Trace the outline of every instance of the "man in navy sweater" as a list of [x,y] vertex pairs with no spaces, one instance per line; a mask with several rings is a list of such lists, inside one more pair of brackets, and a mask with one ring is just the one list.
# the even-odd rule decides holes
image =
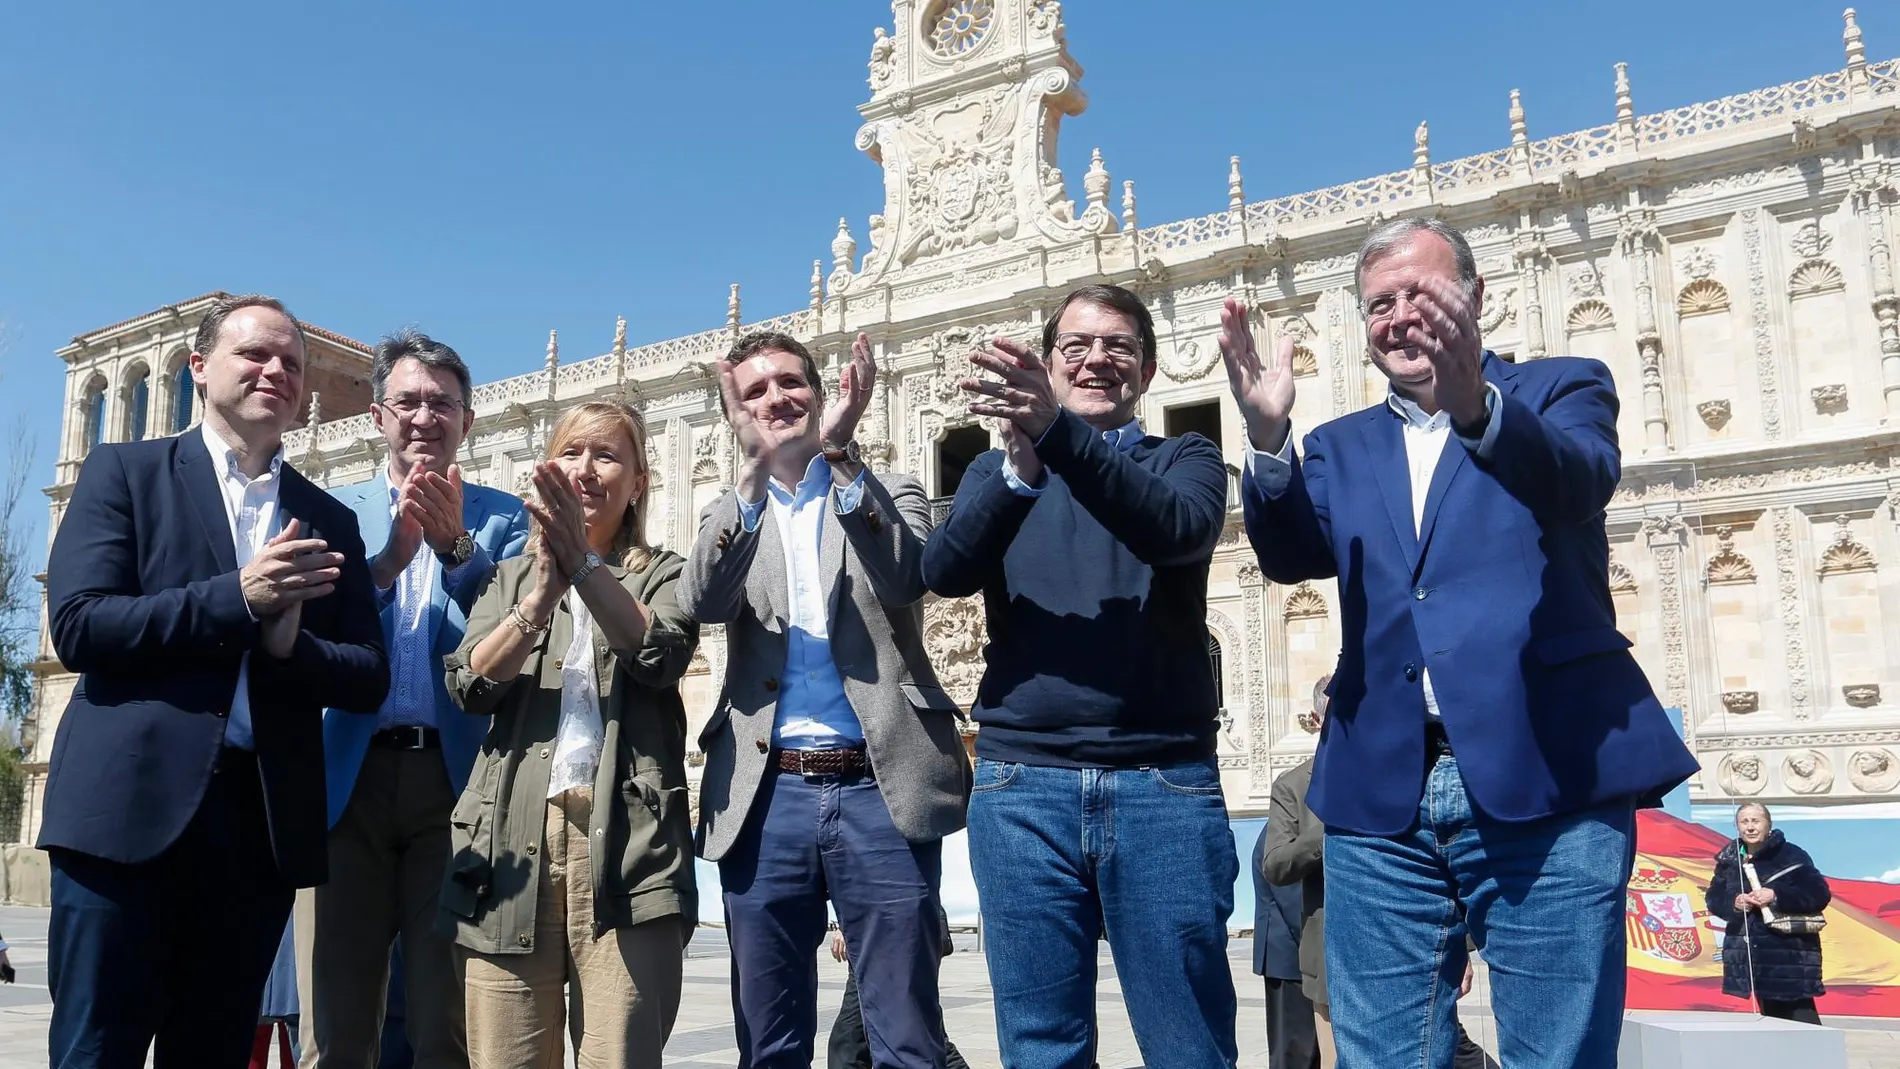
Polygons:
[[974,714],[981,727],[969,821],[971,863],[981,900],[1002,1060],[1013,1069],[1087,1069],[1095,1057],[1096,942],[1106,928],[1136,1038],[1147,1065],[1213,1067],[1234,1065],[1236,998],[1225,953],[1238,863],[1215,762],[1217,698],[1206,646],[1205,602],[1209,565],[1225,516],[1226,474],[1218,446],[1194,434],[1170,440],[1144,435],[1135,411],[1157,367],[1153,320],[1139,297],[1117,286],[1090,286],[1070,294],[1045,321],[1041,355],[1001,338],[971,358],[999,380],[965,379],[972,414],[1001,418],[1005,448],[976,458],[960,483],[952,513],[924,550],[923,573],[928,587],[945,598],[984,593],[989,642]]

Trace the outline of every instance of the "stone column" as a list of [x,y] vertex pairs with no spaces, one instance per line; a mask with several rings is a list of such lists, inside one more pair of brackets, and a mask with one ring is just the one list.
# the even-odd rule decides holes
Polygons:
[[1526,359],[1539,359],[1547,356],[1547,342],[1544,326],[1544,317],[1541,299],[1544,273],[1549,257],[1541,232],[1533,228],[1520,231],[1514,240],[1514,254],[1520,265],[1524,298],[1524,338]]
[[1791,710],[1796,720],[1807,720],[1812,716],[1809,670],[1806,654],[1807,634],[1805,606],[1802,594],[1803,570],[1796,526],[1807,522],[1802,513],[1790,506],[1772,509],[1772,519],[1782,646],[1784,650]]
[[1661,630],[1664,649],[1664,704],[1683,710],[1684,737],[1693,745],[1695,726],[1684,599],[1683,562],[1687,533],[1685,525],[1677,514],[1650,516],[1643,521],[1642,532],[1655,564],[1659,596]]
[[1885,160],[1862,160],[1854,169],[1850,190],[1852,205],[1865,233],[1874,293],[1872,307],[1879,328],[1883,398],[1883,422],[1891,422],[1900,416],[1900,296],[1896,295],[1892,254],[1888,235],[1887,210],[1882,198],[1894,192],[1886,172]]
[[1744,237],[1752,335],[1756,359],[1763,431],[1766,439],[1779,439],[1783,434],[1783,426],[1780,387],[1780,371],[1777,363],[1769,283],[1764,248],[1762,210],[1751,206],[1740,213]]
[[1658,238],[1654,211],[1647,208],[1634,208],[1624,212],[1620,220],[1618,245],[1631,266],[1636,288],[1637,338],[1642,381],[1642,410],[1645,430],[1643,452],[1649,454],[1664,452],[1669,447],[1661,365],[1662,350],[1655,306],[1653,278],[1655,244]]
[[[1245,680],[1245,697],[1249,727],[1249,789],[1251,794],[1265,796],[1272,780],[1270,737],[1267,696],[1270,684],[1283,687],[1286,671],[1283,659],[1267,655],[1266,628],[1266,592],[1263,574],[1257,563],[1248,560],[1237,567],[1237,578],[1242,592],[1244,648],[1238,677]],[[1284,654],[1283,641],[1274,648]]]

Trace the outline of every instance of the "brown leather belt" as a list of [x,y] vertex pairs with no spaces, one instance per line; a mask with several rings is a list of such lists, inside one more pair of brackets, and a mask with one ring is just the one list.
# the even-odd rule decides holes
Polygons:
[[774,751],[772,762],[777,769],[805,776],[838,775],[845,776],[866,773],[869,767],[867,752],[863,747],[795,750],[781,749]]

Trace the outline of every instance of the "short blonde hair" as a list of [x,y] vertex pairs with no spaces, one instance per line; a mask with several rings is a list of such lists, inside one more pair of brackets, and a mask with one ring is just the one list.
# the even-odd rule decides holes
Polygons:
[[[544,460],[553,461],[574,438],[605,428],[616,428],[625,432],[634,449],[627,462],[640,476],[649,476],[646,457],[648,435],[643,416],[632,407],[618,401],[589,401],[570,408],[556,423],[551,432]],[[635,571],[646,568],[656,550],[645,542],[644,530],[648,509],[647,487],[644,483],[630,501],[614,541],[614,555],[621,567]]]
[[1774,826],[1774,820],[1768,807],[1763,803],[1751,801],[1742,804],[1736,809],[1735,819],[1738,826],[1742,814],[1751,809],[1760,811],[1767,826],[1767,830],[1772,830]]

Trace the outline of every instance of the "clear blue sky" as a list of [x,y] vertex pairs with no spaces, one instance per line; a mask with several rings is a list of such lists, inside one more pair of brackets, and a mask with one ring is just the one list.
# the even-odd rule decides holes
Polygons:
[[[559,328],[566,360],[606,351],[616,315],[626,315],[634,345],[723,323],[728,283],[741,283],[748,321],[804,307],[812,258],[824,257],[841,214],[863,244],[866,216],[882,209],[879,170],[853,148],[872,28],[891,19],[879,0],[569,3],[102,4],[5,4],[0,28],[0,422],[24,415],[38,436],[37,486],[51,482],[64,368],[52,352],[74,335],[210,289],[280,294],[304,319],[364,340],[412,323],[458,347],[482,380],[538,366],[549,328]],[[1612,120],[1612,63],[1629,61],[1639,114],[1843,67],[1839,0],[1738,0],[1726,5],[1659,3],[1260,4],[1257,0],[1069,0],[1064,11],[1091,108],[1063,126],[1062,164],[1077,200],[1090,147],[1100,145],[1115,180],[1136,179],[1143,222],[1152,224],[1224,208],[1228,155],[1242,156],[1250,200],[1306,190],[1409,166],[1413,127],[1429,119],[1436,160],[1505,145],[1508,90],[1521,87],[1533,138]],[[1861,17],[1871,61],[1900,54],[1900,12],[1867,3]],[[43,524],[43,500],[25,506]]]

